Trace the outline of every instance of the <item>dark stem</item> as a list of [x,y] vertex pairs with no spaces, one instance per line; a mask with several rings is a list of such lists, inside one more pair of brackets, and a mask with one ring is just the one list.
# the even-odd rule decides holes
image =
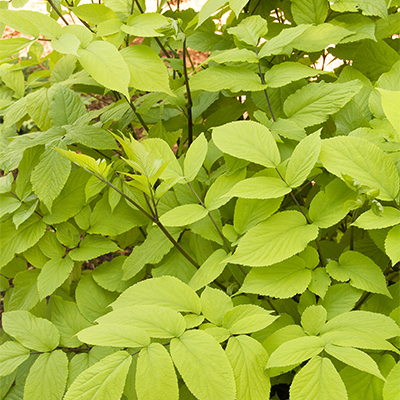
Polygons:
[[267,302],[276,313],[278,315],[280,315],[276,308],[275,307],[272,303],[270,298],[265,299],[267,300]]
[[352,225],[354,221],[356,218],[357,214],[357,210],[354,210],[352,214],[350,229],[350,241],[349,248],[352,252],[354,249],[354,226]]
[[133,102],[124,95],[124,97],[130,106],[136,116],[140,122],[147,133],[149,132],[149,129],[147,125],[141,116],[137,111],[135,106],[134,106]]
[[193,130],[192,109],[192,101],[190,89],[188,76],[186,64],[186,55],[187,51],[186,46],[186,36],[183,42],[183,68],[186,88],[187,94],[187,102],[186,106],[188,114],[188,146],[189,148],[193,141]]
[[360,309],[361,305],[367,300],[370,295],[370,293],[368,292],[364,292],[364,293],[360,299],[356,304],[353,309],[353,311],[356,310]]
[[396,208],[400,210],[400,206],[399,205],[394,198],[393,200]]
[[[264,89],[264,91],[268,105],[272,119],[274,122],[276,121],[272,108],[268,94],[266,89]],[[264,77],[262,73],[260,62],[259,60],[258,63],[259,74],[262,84],[265,85],[265,82]],[[258,51],[257,47],[255,47],[255,51],[257,56],[258,56]]]
[[66,25],[70,25],[69,24],[66,20],[62,14],[55,6],[52,0],[47,0],[48,2],[51,6],[55,12],[56,12]]
[[260,4],[261,2],[261,0],[258,0],[258,1],[251,13],[251,15],[253,15],[255,11]]

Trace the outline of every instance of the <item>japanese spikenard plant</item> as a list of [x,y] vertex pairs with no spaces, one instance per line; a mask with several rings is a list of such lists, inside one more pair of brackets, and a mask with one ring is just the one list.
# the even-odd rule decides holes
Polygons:
[[[7,2],[1,2],[0,22],[29,36],[0,41],[1,170],[0,187],[0,284],[5,298],[0,351],[0,399],[131,400],[235,400],[287,399],[296,400],[399,400],[399,287],[400,235],[399,181],[400,161],[400,73],[398,0],[209,0],[198,14],[193,10],[172,10],[164,0],[156,12],[146,12],[144,1],[114,0],[82,5],[68,0],[49,2],[50,15],[7,9]],[[195,69],[186,48],[211,53],[206,63]],[[109,102],[106,107],[88,112],[83,101],[93,96]],[[331,55],[343,63],[331,73],[324,69]],[[53,52],[42,58],[42,40],[50,40]],[[29,45],[29,57],[22,61],[14,56]],[[66,26],[68,12],[83,23]],[[143,127],[142,140],[134,136]],[[12,0],[16,8],[26,2]]]

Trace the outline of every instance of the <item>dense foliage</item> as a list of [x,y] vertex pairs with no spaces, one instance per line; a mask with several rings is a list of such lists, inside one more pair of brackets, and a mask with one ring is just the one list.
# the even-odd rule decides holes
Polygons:
[[[400,113],[399,0],[208,0],[200,12],[160,6],[157,13],[146,12],[144,1],[114,0],[82,5],[73,0],[53,1],[48,15],[7,8],[7,2],[1,2],[0,22],[29,36],[2,40],[0,46],[0,152],[0,284],[4,302],[0,354],[0,399],[131,400],[243,400],[284,399],[299,400],[399,400],[400,309],[399,305],[400,217]],[[195,68],[187,48],[211,54],[205,63]],[[332,58],[343,61],[332,73],[325,69]],[[43,40],[50,40],[53,51],[43,58]],[[71,11],[82,23],[64,25]],[[108,104],[100,109],[86,106],[95,99]],[[29,46],[29,57],[18,60],[18,51]],[[26,1],[12,1],[17,8]]]

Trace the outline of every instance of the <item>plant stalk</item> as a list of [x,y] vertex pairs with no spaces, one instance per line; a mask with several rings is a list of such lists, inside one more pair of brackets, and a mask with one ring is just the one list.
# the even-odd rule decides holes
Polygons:
[[192,104],[193,106],[191,95],[188,76],[186,64],[186,56],[187,52],[186,43],[186,36],[183,42],[183,68],[186,88],[187,96],[187,101],[186,106],[188,114],[188,146],[189,148],[193,141],[193,129],[192,108]]

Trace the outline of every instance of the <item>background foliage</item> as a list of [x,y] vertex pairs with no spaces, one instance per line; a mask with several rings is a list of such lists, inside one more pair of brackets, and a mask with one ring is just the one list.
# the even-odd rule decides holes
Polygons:
[[[399,2],[395,0],[229,0],[208,0],[200,12],[162,7],[155,13],[146,12],[144,1],[114,0],[82,5],[68,0],[49,2],[49,15],[7,8],[8,2],[0,2],[0,22],[29,36],[2,40],[0,48],[0,106],[1,110],[0,153],[0,285],[4,302],[0,354],[0,399],[54,399],[237,400],[278,399],[309,400],[334,399],[399,400],[400,309],[399,304],[400,217],[399,196],[400,148],[400,105]],[[201,66],[193,66],[187,48],[211,54]],[[64,15],[73,12],[82,24],[66,25]],[[332,57],[342,62],[333,72],[325,70]],[[42,58],[44,40],[50,40],[53,51]],[[107,105],[99,109],[88,106],[95,98]],[[29,58],[17,59],[18,52],[28,46]],[[13,1],[15,7],[23,6],[24,1]]]

